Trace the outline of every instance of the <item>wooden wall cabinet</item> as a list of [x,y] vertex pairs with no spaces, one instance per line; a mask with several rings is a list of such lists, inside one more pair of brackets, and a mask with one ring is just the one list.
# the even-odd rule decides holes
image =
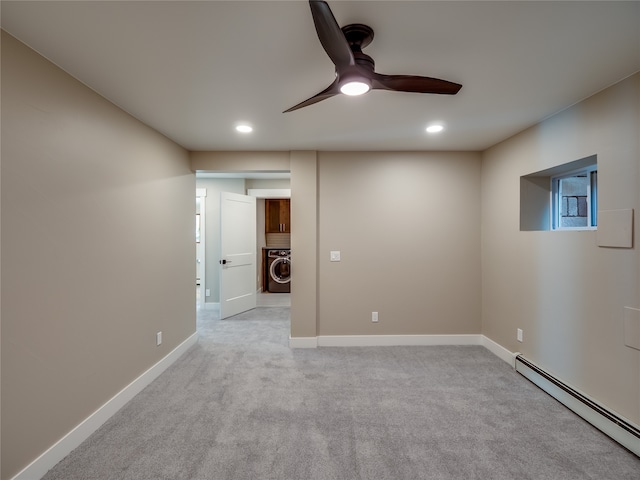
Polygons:
[[266,233],[290,233],[290,199],[265,199],[265,223]]

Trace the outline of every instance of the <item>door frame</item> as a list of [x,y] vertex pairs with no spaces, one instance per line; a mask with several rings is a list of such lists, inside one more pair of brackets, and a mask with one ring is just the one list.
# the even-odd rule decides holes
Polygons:
[[[257,260],[257,266],[259,282],[257,292],[259,294],[267,290],[267,285],[263,284],[267,275],[265,271],[266,266],[266,262],[262,254],[262,249],[266,247],[266,241],[263,228],[261,239],[257,239]],[[260,200],[291,198],[291,189],[260,188],[262,189],[247,189],[247,195],[255,197]],[[264,213],[264,208],[260,214],[266,223],[266,220]]]
[[[200,269],[201,268],[202,275],[200,279],[200,291],[199,308],[205,308],[206,298],[206,232],[206,206],[207,188],[196,188],[196,198],[200,198],[200,242],[202,246],[201,250],[202,254],[201,263]],[[196,261],[197,259],[197,250],[196,252]]]

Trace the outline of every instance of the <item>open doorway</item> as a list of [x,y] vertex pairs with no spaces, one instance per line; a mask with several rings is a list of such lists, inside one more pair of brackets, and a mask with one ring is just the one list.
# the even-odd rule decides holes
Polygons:
[[257,228],[257,250],[260,260],[258,275],[258,291],[263,294],[272,293],[290,293],[291,281],[291,232],[290,209],[290,190],[267,190],[258,191],[250,190],[250,194],[257,198],[258,221]]
[[[258,306],[290,306],[290,294],[281,294],[279,298],[265,298],[267,294],[263,290],[263,281],[262,248],[266,247],[265,228],[265,199],[270,198],[290,198],[290,173],[286,171],[256,172],[250,170],[236,173],[196,172],[196,190],[207,192],[200,206],[201,247],[202,245],[204,260],[198,265],[202,272],[200,282],[201,308],[209,310],[220,310],[220,246],[218,240],[220,236],[220,196],[222,192],[228,192],[254,196],[256,200],[256,247],[257,270],[255,284]],[[202,239],[203,233],[206,239]]]

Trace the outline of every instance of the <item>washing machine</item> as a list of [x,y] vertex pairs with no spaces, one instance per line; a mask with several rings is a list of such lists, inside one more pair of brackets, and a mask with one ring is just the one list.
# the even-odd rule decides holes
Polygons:
[[291,269],[291,251],[287,249],[275,249],[267,251],[267,264],[268,278],[267,291],[274,293],[290,293]]

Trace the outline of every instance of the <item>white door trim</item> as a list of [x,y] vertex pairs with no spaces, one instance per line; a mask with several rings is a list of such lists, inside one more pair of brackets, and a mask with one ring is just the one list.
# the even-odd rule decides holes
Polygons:
[[201,267],[202,276],[200,280],[200,296],[199,303],[201,308],[205,308],[206,296],[206,244],[206,206],[207,188],[196,188],[196,197],[200,199],[200,241],[203,246],[202,250]]

